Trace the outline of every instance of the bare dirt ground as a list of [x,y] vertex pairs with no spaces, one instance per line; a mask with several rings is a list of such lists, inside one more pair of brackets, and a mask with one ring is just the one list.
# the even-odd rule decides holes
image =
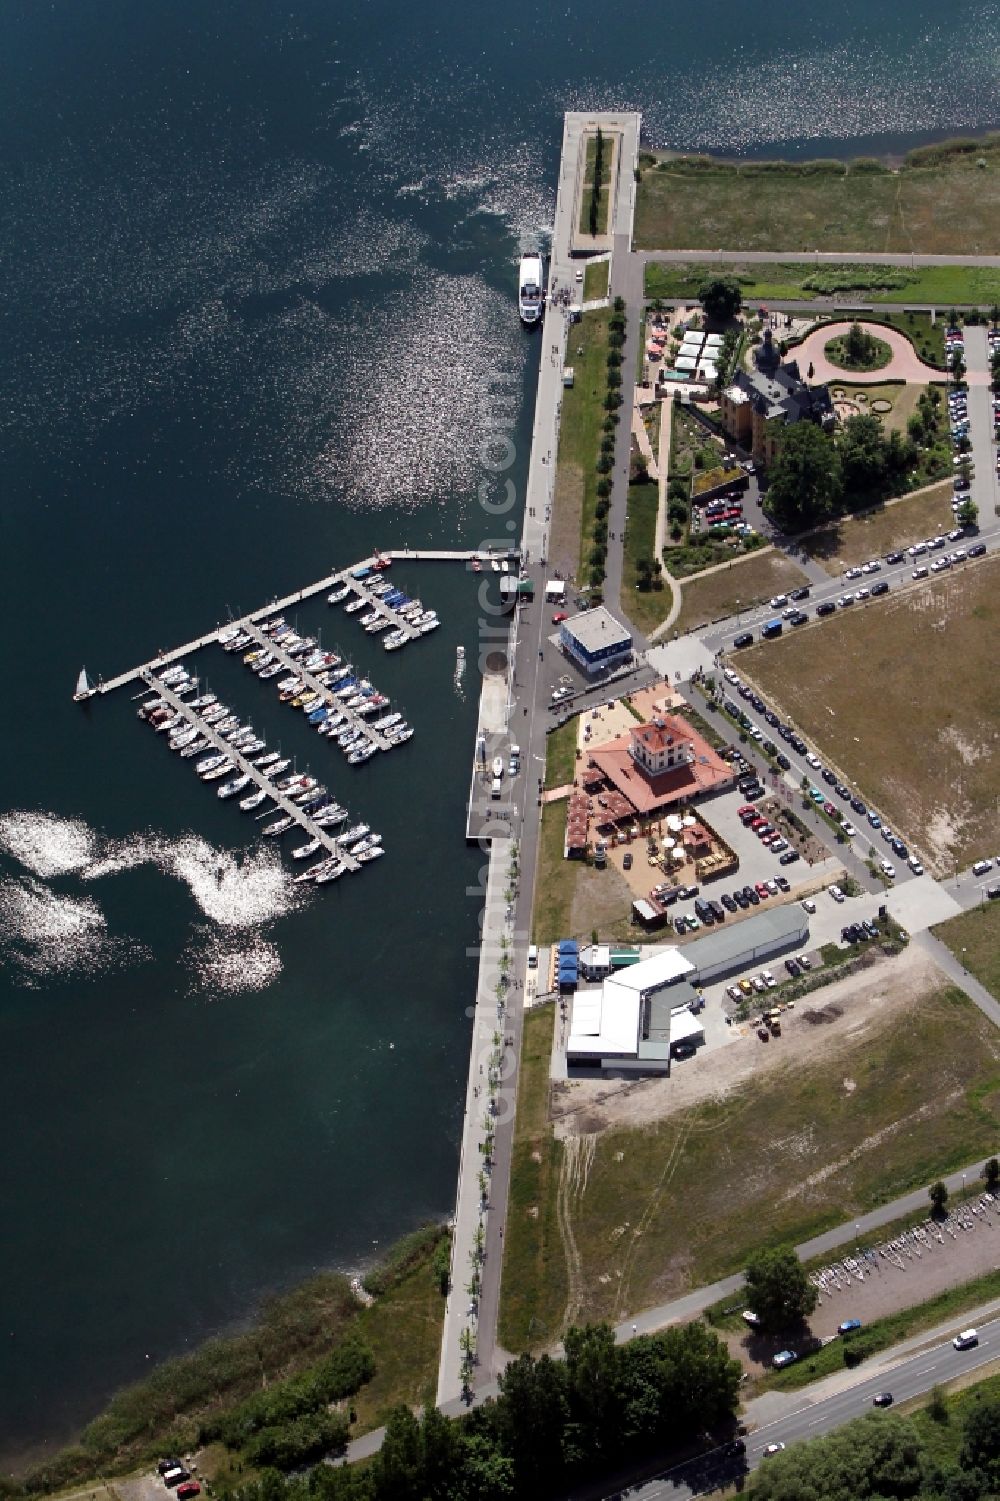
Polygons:
[[883,1025],[884,1012],[891,1009],[900,1015],[943,978],[928,955],[912,945],[900,955],[823,988],[799,1001],[782,1019],[782,1036],[762,1044],[748,1023],[733,1028],[737,1040],[724,1046],[703,1048],[668,1077],[625,1082],[614,1080],[573,1080],[555,1087],[552,1103],[555,1135],[563,1140],[620,1126],[641,1127],[707,1100],[720,1101],[755,1076],[822,1058],[832,1069],[840,1045],[853,1048],[868,1030]]
[[583,471],[578,466],[566,463],[557,470],[556,483],[548,552],[549,569],[565,578],[572,579],[576,577],[580,559],[581,524],[584,487]]

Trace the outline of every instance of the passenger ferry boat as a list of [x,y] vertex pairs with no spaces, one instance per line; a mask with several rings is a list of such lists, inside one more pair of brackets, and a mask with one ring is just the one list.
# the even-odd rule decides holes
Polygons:
[[527,326],[533,326],[541,321],[544,305],[544,269],[541,254],[533,253],[522,257],[520,262],[518,292],[518,309],[521,322]]

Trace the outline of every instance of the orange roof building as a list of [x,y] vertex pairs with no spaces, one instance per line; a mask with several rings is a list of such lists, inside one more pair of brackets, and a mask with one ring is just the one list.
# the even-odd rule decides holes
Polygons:
[[591,750],[587,763],[600,771],[608,784],[626,800],[634,814],[650,816],[680,802],[707,795],[733,785],[736,776],[733,767],[721,759],[704,738],[681,716],[659,715],[649,723],[632,727],[629,732]]

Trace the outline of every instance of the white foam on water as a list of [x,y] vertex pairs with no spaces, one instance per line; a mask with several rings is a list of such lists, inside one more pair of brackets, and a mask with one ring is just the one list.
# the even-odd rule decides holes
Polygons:
[[278,947],[258,934],[250,937],[242,935],[237,939],[217,933],[202,932],[199,941],[191,945],[184,955],[184,961],[195,982],[193,988],[203,991],[209,997],[263,990],[279,976],[283,967]]
[[76,898],[58,894],[33,877],[0,880],[0,945],[23,973],[40,976],[97,971],[135,951],[139,948],[109,937],[105,918],[98,904],[90,898]]
[[0,848],[37,876],[46,878],[78,870],[92,860],[96,843],[94,832],[82,820],[62,818],[55,814],[37,810],[12,810],[0,817]]

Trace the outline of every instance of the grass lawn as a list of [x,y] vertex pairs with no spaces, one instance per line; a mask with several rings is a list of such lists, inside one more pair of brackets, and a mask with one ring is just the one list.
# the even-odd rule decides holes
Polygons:
[[546,790],[566,785],[574,780],[577,764],[576,751],[578,736],[578,720],[574,716],[565,724],[552,731],[546,738],[546,762],[544,786]]
[[[618,136],[605,133],[603,137],[602,162],[600,178],[601,193],[598,204],[597,233],[601,235],[607,233],[610,195],[610,184],[614,154],[618,147]],[[596,132],[587,136],[587,141],[583,183],[581,190],[579,231],[585,234],[590,233],[590,209],[593,185],[595,180],[597,139]]]
[[932,322],[930,313],[910,310],[880,312],[877,321],[884,323],[904,334],[913,343],[917,353],[924,361],[943,368],[946,364],[944,341],[945,320],[940,318]]
[[[580,572],[581,550],[592,531],[596,503],[597,461],[605,412],[603,404],[607,390],[606,373],[608,326],[611,314],[608,308],[585,313],[570,334],[567,361],[575,371],[574,385],[563,393],[558,455],[556,505],[570,504],[579,516],[576,543],[575,572]],[[550,561],[554,560],[550,547]]]
[[933,929],[934,934],[947,945],[963,965],[995,996],[1000,997],[1000,905],[986,900],[985,904],[957,916]]
[[361,1389],[353,1401],[359,1423],[352,1431],[356,1435],[380,1424],[392,1407],[402,1402],[415,1407],[435,1400],[443,1327],[445,1301],[427,1258],[421,1260],[386,1296],[358,1314],[355,1327],[376,1353],[376,1372],[371,1382]]
[[584,300],[589,301],[608,297],[610,261],[599,261],[589,263],[586,267],[584,278]]
[[621,596],[624,609],[638,630],[647,636],[669,613],[673,597],[669,579],[660,579],[661,588],[639,589],[637,581],[636,563],[639,558],[651,559],[655,558],[655,534],[658,503],[658,484],[652,483],[630,485],[628,494],[627,527],[624,546],[623,573]]
[[994,641],[1000,625],[1000,559],[987,559],[859,607],[774,642],[756,645],[740,654],[740,671],[755,680],[779,713],[792,716],[833,767],[849,768],[863,795],[919,850],[926,866],[944,873],[997,850],[1000,837],[1000,766],[996,754],[1000,708],[1000,686],[994,660]]
[[648,264],[645,273],[645,297],[696,299],[701,285],[714,276],[733,275],[741,282],[744,300],[751,304],[837,297],[853,306],[869,303],[929,304],[944,307],[969,305],[990,306],[1000,300],[1000,269],[944,265],[906,269],[890,266],[859,265],[853,268],[839,265],[834,273],[809,262],[746,263],[735,259],[731,262],[685,262]]
[[571,916],[577,881],[584,867],[584,861],[564,859],[564,843],[567,803],[562,800],[542,806],[532,928],[532,942],[546,944],[568,936],[571,931]]
[[548,1126],[549,1072],[556,1004],[548,1003],[529,1010],[524,1021],[517,1098],[517,1111],[505,1235],[498,1326],[499,1345],[512,1353],[553,1343],[561,1329],[567,1294],[566,1265],[557,1217],[556,1200],[562,1150]]
[[837,1339],[783,1371],[773,1371],[755,1380],[757,1390],[769,1389],[788,1390],[800,1388],[815,1380],[845,1368],[844,1352],[854,1344],[868,1354],[875,1354],[1000,1295],[1000,1271],[992,1271],[948,1289],[917,1305],[865,1323],[863,1332],[851,1340]]
[[624,1127],[566,1141],[564,1151],[564,1221],[571,1235],[570,1289],[580,1317],[620,1319],[736,1270],[757,1247],[794,1243],[933,1179],[993,1147],[1000,1086],[1000,1036],[959,990],[943,986],[915,997],[903,1024],[888,1014],[877,1030],[854,1042],[844,1039],[832,1061],[800,1062],[642,1129]]
[[950,502],[953,492],[951,484],[945,481],[888,504],[868,514],[848,517],[801,538],[799,544],[806,555],[817,561],[832,574],[837,575],[844,569],[934,535],[953,526]]
[[[713,162],[708,168],[677,158],[643,170],[634,213],[636,249],[682,249],[693,246],[772,251],[860,251],[878,253],[988,254],[1000,238],[1000,147],[984,141],[974,153],[906,165],[897,172],[855,170],[841,163],[827,172],[802,165]],[[980,157],[987,161],[985,169],[975,166]]]
[[806,575],[792,562],[780,552],[771,550],[751,555],[744,560],[734,560],[730,565],[684,580],[682,609],[674,627],[680,634],[740,610],[746,610],[780,593],[808,582]]

